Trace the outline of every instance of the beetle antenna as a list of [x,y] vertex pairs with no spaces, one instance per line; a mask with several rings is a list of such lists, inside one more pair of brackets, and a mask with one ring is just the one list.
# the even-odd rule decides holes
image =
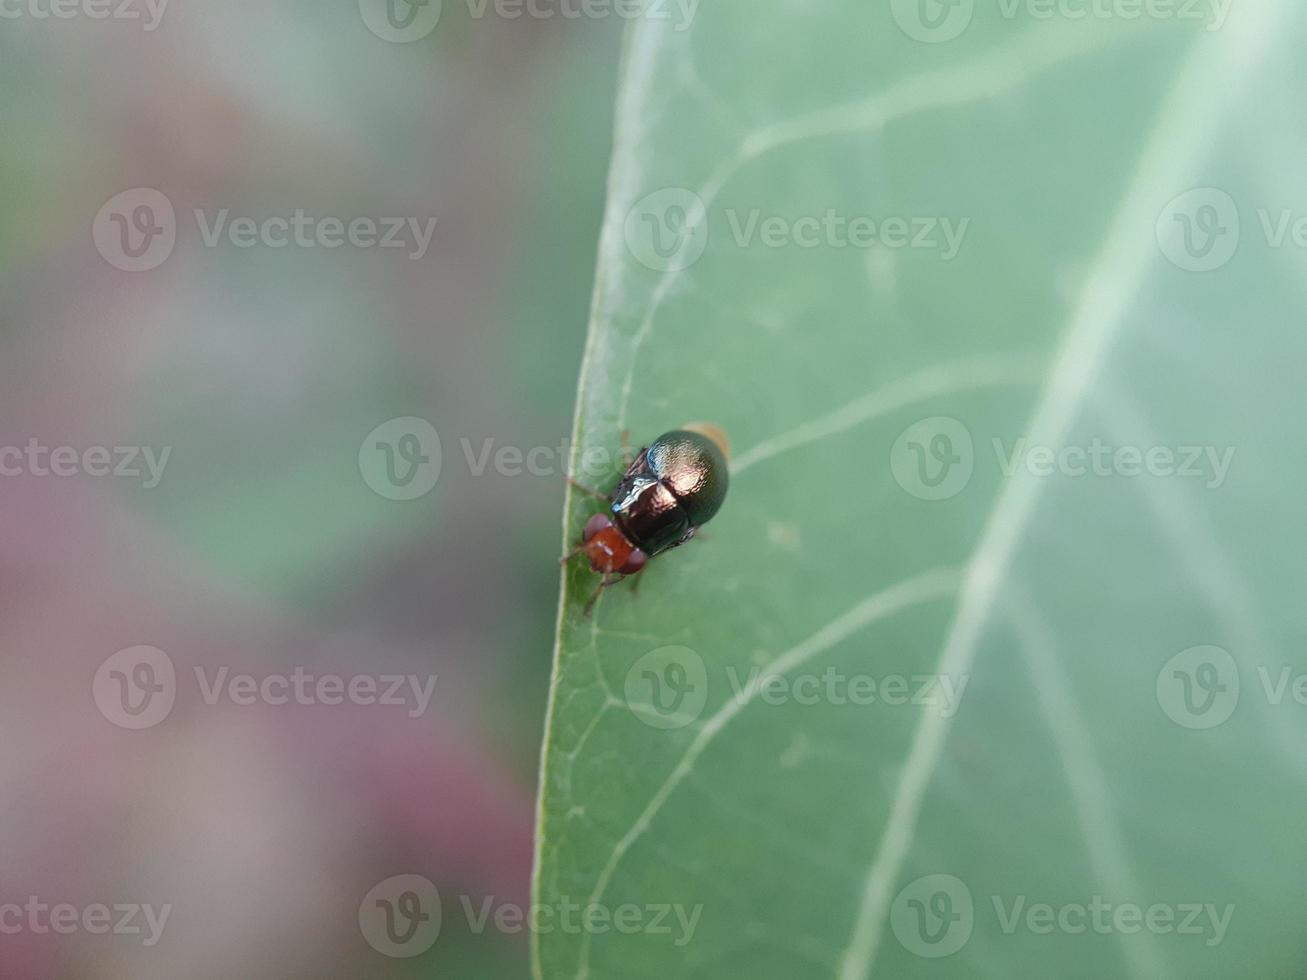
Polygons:
[[583,484],[569,476],[566,477],[567,483],[576,489],[589,495],[606,502],[609,500],[608,495],[594,489]]

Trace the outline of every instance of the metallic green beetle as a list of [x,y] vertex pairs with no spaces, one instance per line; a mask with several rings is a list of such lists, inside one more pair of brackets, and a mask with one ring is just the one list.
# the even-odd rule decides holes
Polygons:
[[580,545],[563,558],[563,562],[584,551],[593,570],[604,576],[586,608],[589,612],[602,589],[643,570],[649,558],[692,540],[698,528],[715,516],[724,501],[729,483],[729,442],[720,427],[705,423],[693,423],[662,435],[637,455],[609,495],[572,482],[574,486],[607,502],[611,513],[594,515],[585,526]]

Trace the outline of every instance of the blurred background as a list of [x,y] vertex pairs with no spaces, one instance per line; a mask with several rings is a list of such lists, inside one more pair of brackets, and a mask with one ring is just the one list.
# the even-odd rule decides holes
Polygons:
[[[0,657],[0,855],[0,977],[14,978],[526,976],[526,934],[470,927],[457,906],[528,902],[535,778],[555,616],[562,472],[589,300],[609,149],[621,20],[478,16],[474,5],[446,3],[434,25],[431,6],[236,0],[219,3],[19,0],[0,19],[0,120],[0,447]],[[413,960],[378,956],[377,924],[359,921],[371,888],[404,874],[438,886],[446,909],[440,944]],[[140,930],[102,929],[97,908],[130,905]],[[557,447],[524,466],[500,448]],[[41,906],[72,905],[78,925],[60,927]]]

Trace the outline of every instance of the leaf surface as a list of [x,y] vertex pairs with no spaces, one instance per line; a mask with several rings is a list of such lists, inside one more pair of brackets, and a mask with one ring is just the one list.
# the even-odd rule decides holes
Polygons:
[[[541,927],[534,939],[538,977],[1213,977],[1289,975],[1305,956],[1293,913],[1305,851],[1304,707],[1292,698],[1304,633],[1298,501],[1304,462],[1291,431],[1303,414],[1302,251],[1272,240],[1281,211],[1306,204],[1293,176],[1306,148],[1292,98],[1303,12],[1273,1],[1242,3],[1223,20],[1032,17],[1033,6],[729,2],[702,6],[690,29],[648,18],[629,31],[596,295],[577,408],[577,476],[607,487],[614,473],[584,472],[585,451],[615,454],[625,428],[638,446],[692,418],[721,423],[735,443],[731,493],[705,537],[652,562],[637,598],[622,584],[582,616],[596,577],[576,561],[565,574],[542,786],[535,899],[545,907],[600,906],[589,928]],[[572,493],[565,514],[569,547],[596,502]],[[915,15],[968,15],[935,30]]]

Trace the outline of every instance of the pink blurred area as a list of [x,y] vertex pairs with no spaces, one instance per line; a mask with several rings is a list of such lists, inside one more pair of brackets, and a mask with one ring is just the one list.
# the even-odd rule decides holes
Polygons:
[[[450,14],[422,44],[389,45],[368,32],[353,5],[232,3],[170,6],[158,30],[87,18],[7,21],[0,42],[7,93],[0,297],[0,447],[171,445],[167,479],[150,491],[128,480],[24,474],[0,477],[0,902],[171,905],[162,941],[148,948],[136,936],[20,931],[0,937],[0,976],[9,979],[527,975],[524,940],[447,928],[433,953],[411,963],[379,956],[360,935],[359,903],[376,882],[400,873],[427,876],[445,896],[526,904],[531,863],[535,757],[547,681],[560,487],[452,473],[429,499],[409,508],[369,493],[355,463],[361,437],[389,417],[413,414],[437,420],[443,431],[551,444],[566,435],[593,249],[559,264],[569,236],[594,241],[616,39],[612,25],[476,21]],[[387,255],[204,249],[190,226],[165,266],[142,275],[120,273],[95,252],[89,225],[104,201],[131,187],[159,188],[184,216],[194,209],[439,216],[430,254],[421,263]],[[317,674],[437,676],[434,701],[421,715],[378,705],[204,703],[193,671],[268,674],[301,668]],[[163,723],[139,732],[114,725],[91,696],[96,671],[116,651],[143,644],[168,652],[178,676],[176,705]],[[518,273],[547,253],[546,289]],[[549,358],[512,354],[525,343],[549,350]]]
[[[6,899],[16,902],[29,895],[71,904],[135,902],[174,906],[165,942],[146,950],[134,942],[21,934],[4,941],[4,976],[263,976],[270,960],[323,976],[358,944],[350,941],[359,897],[388,873],[419,872],[460,892],[525,903],[531,844],[531,789],[514,780],[484,743],[454,722],[359,706],[205,704],[195,684],[158,728],[140,732],[116,729],[94,708],[89,683],[105,651],[131,645],[145,632],[174,659],[180,676],[206,663],[257,673],[265,663],[309,663],[347,676],[386,651],[348,649],[243,605],[192,567],[174,567],[121,523],[106,533],[106,515],[76,493],[6,483],[0,645],[6,652],[0,713],[4,718],[6,803],[0,829]],[[396,656],[389,669],[418,668]]]

